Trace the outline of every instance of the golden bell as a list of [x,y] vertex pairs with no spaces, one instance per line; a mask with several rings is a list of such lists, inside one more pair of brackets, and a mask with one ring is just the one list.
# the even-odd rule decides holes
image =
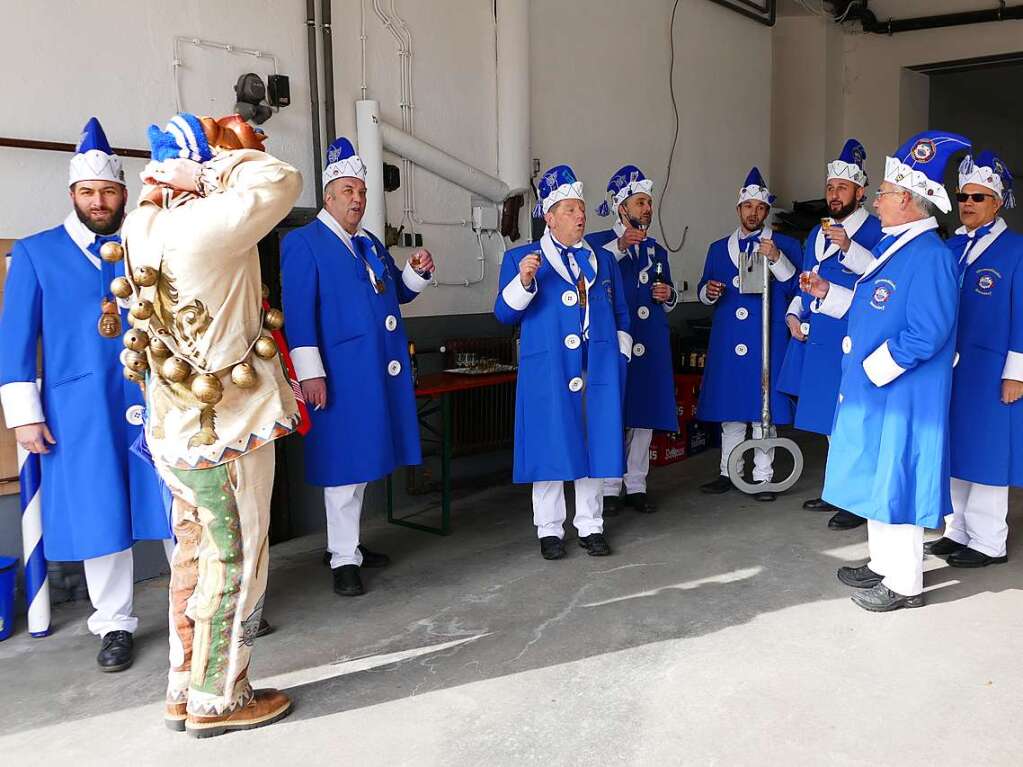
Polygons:
[[257,356],[264,359],[271,359],[275,357],[277,353],[277,346],[273,338],[266,336],[261,336],[256,342],[254,346],[254,351]]
[[141,352],[149,345],[149,336],[145,331],[134,328],[123,335],[123,342],[125,347],[133,351]]
[[156,358],[161,359],[167,358],[171,355],[171,351],[162,340],[161,341],[157,336],[150,341],[149,350],[152,355]]
[[121,261],[124,256],[124,250],[121,244],[111,241],[101,245],[99,252],[101,259],[107,262],[114,263]]
[[141,266],[133,270],[132,275],[134,282],[141,287],[150,287],[156,284],[158,278],[158,274],[156,270],[147,266]]
[[263,321],[264,327],[269,330],[277,330],[284,326],[284,314],[280,309],[272,308],[266,311]]
[[126,352],[122,359],[125,367],[139,373],[145,372],[149,367],[146,356],[142,353],[125,349]]
[[211,405],[215,404],[221,400],[223,395],[223,390],[222,385],[218,378],[214,374],[204,373],[196,376],[192,381],[190,387],[193,395],[201,402]]
[[161,364],[160,373],[165,379],[173,383],[180,383],[186,380],[191,373],[191,368],[187,362],[179,357],[170,357]]
[[133,304],[130,310],[130,314],[137,319],[142,320],[147,320],[153,315],[153,305],[149,300],[141,299]]
[[130,381],[137,383],[142,383],[144,379],[143,380],[143,375],[130,368],[126,367],[123,370],[124,378]]
[[242,362],[233,367],[231,373],[231,379],[234,384],[240,388],[245,389],[254,387],[257,382],[257,375],[253,367],[248,363]]
[[110,290],[115,296],[124,299],[132,295],[132,287],[128,280],[124,277],[118,277],[110,282]]

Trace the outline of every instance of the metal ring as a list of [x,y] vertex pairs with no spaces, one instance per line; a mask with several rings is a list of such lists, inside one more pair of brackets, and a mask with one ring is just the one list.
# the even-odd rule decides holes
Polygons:
[[[783,492],[791,488],[800,478],[804,465],[804,458],[800,448],[794,441],[788,438],[775,437],[763,439],[747,439],[737,445],[730,453],[728,459],[728,475],[733,484],[741,491],[751,495],[762,492]],[[764,450],[781,449],[789,452],[793,457],[794,464],[790,475],[782,481],[748,482],[743,478],[744,457],[747,452],[758,448]]]

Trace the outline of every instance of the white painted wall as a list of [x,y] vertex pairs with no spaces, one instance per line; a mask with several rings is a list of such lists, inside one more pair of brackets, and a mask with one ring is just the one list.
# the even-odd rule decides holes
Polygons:
[[[303,0],[185,0],[172,4],[148,0],[78,0],[61,4],[12,0],[4,8],[5,41],[0,50],[0,68],[22,76],[7,79],[7,103],[16,106],[0,114],[0,136],[74,142],[88,116],[99,115],[113,145],[146,149],[145,126],[172,115],[171,40],[177,33],[273,51],[291,80],[292,105],[267,122],[271,150],[301,169],[307,183],[299,204],[312,206],[320,169],[312,168]],[[547,164],[567,161],[577,168],[595,208],[611,171],[625,162],[636,162],[662,187],[673,125],[668,93],[668,23],[672,0],[522,0],[531,4],[532,154]],[[676,86],[682,117],[672,185],[663,205],[669,237],[677,242],[685,223],[691,225],[685,251],[672,259],[678,278],[696,279],[707,243],[733,227],[732,198],[750,164],[770,168],[770,112],[771,30],[703,0],[681,0],[676,28]],[[397,0],[397,8],[413,31],[416,135],[489,172],[497,171],[494,19],[492,0]],[[57,224],[66,213],[66,154],[0,148],[0,236],[17,237]],[[269,72],[267,62],[188,47],[183,55],[182,88],[185,108],[204,113],[227,113],[233,108],[233,83],[245,71]],[[360,0],[333,0],[337,133],[354,136],[354,101],[361,95]],[[368,96],[380,100],[383,118],[400,125],[397,48],[366,2]],[[408,308],[410,316],[490,312],[503,245],[498,237],[487,243],[487,281],[474,288],[433,288]],[[422,226],[425,242],[438,258],[443,280],[475,276],[476,239],[462,227]],[[430,220],[469,218],[470,194],[422,171],[416,171],[417,215]],[[126,160],[131,193],[136,195],[142,160]],[[401,219],[401,192],[388,194],[388,221]],[[401,262],[407,253],[399,247],[394,254]]]

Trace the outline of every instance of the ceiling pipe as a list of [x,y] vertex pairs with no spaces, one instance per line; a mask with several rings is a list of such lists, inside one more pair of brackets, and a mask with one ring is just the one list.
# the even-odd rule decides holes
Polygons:
[[498,176],[511,188],[528,188],[531,174],[530,151],[530,119],[529,0],[496,0],[497,112],[498,148]]
[[[319,93],[316,40],[315,0],[306,0],[306,15],[308,63],[310,90],[312,142],[314,159],[313,172],[314,176],[318,176],[322,169],[322,141],[319,108]],[[318,181],[314,184],[316,204],[320,208],[323,202],[323,193],[322,186]]]
[[854,9],[846,20],[858,18],[861,22],[864,31],[876,34],[889,35],[904,32],[1013,20],[1023,20],[1023,5],[1007,7],[1003,0],[998,8],[900,19],[888,19],[880,22],[874,13],[866,9]]

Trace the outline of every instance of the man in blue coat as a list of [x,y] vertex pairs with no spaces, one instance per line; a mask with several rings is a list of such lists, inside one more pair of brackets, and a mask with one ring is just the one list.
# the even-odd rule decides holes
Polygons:
[[[828,163],[825,196],[829,211],[828,226],[815,226],[805,243],[802,270],[817,273],[830,282],[849,288],[873,261],[871,250],[881,237],[880,223],[876,217],[870,216],[862,204],[868,180],[863,167],[867,154],[857,139],[848,139],[839,158]],[[789,342],[778,388],[797,397],[794,425],[800,429],[830,437],[838,395],[842,359],[841,342],[846,333],[846,318],[835,319],[819,312],[819,305],[809,294],[800,292],[789,305],[786,321],[793,340]],[[802,504],[804,509],[834,513],[828,523],[829,529],[846,530],[863,525],[867,521],[843,509],[839,509],[818,497]],[[783,383],[790,374],[794,379],[790,387]]]
[[592,556],[606,556],[611,552],[603,531],[602,494],[604,479],[623,476],[622,408],[626,366],[633,347],[628,314],[620,273],[610,252],[591,249],[583,238],[586,217],[582,184],[567,165],[557,165],[542,175],[535,217],[542,214],[548,227],[540,241],[511,249],[504,256],[494,313],[500,322],[521,327],[516,403],[513,481],[532,484],[533,514],[543,558],[556,560],[564,556],[565,481],[575,481],[575,525],[581,546]]
[[[769,260],[771,300],[770,337],[772,393],[771,402],[773,422],[779,425],[792,423],[792,403],[776,386],[789,335],[785,323],[785,313],[795,293],[796,264],[801,262],[800,245],[795,239],[774,232],[765,224],[773,198],[758,168],[753,167],[740,189],[736,209],[740,224],[732,234],[711,244],[698,290],[700,302],[714,307],[712,330],[697,411],[699,420],[722,422],[722,445],[719,477],[700,487],[704,493],[718,494],[728,492],[733,486],[727,475],[728,458],[732,450],[746,438],[747,429],[751,426],[755,438],[760,436],[761,426],[762,307],[760,295],[739,293],[739,255],[756,249]],[[754,456],[753,482],[769,482],[773,476],[773,452],[756,449]],[[774,501],[775,493],[764,491],[753,496],[759,501]]]
[[925,552],[948,557],[948,564],[955,567],[977,567],[1006,562],[1008,487],[1023,485],[1023,344],[1023,237],[1012,231],[998,215],[1001,207],[1013,207],[1012,176],[1003,161],[988,150],[975,157],[967,157],[960,168],[957,199],[962,226],[947,244],[957,257],[963,275],[958,322],[957,361],[953,374],[950,414],[951,444],[951,498],[953,514],[946,518],[944,537],[924,545]]
[[913,137],[886,161],[884,178],[874,203],[885,235],[874,248],[875,261],[850,290],[811,273],[803,273],[812,296],[821,299],[820,311],[833,317],[848,316],[848,332],[842,343],[844,356],[838,403],[827,464],[823,499],[867,519],[870,561],[864,566],[839,568],[838,577],[845,584],[860,590],[851,597],[861,608],[878,612],[923,605],[923,537],[925,527],[935,527],[951,509],[949,486],[949,407],[960,277],[956,258],[937,234],[936,210],[947,212],[952,208],[942,181],[948,160],[956,152],[971,148],[968,139],[955,135],[930,130]]
[[626,465],[624,478],[607,479],[604,484],[604,513],[608,514],[617,507],[624,482],[625,505],[641,512],[655,512],[657,507],[648,500],[646,479],[649,469],[649,451],[654,429],[675,432],[678,427],[667,314],[677,305],[677,295],[672,285],[667,251],[647,233],[652,219],[652,182],[636,166],[626,165],[613,175],[607,187],[607,198],[597,211],[602,217],[614,212],[615,222],[611,229],[588,235],[586,239],[593,251],[603,249],[618,262],[625,299],[628,306],[633,343],[627,378],[624,416]]
[[398,466],[421,464],[420,441],[408,341],[401,318],[400,305],[414,300],[430,281],[435,263],[427,250],[417,250],[401,271],[377,235],[361,228],[366,202],[366,167],[348,139],[340,137],[330,145],[323,174],[324,204],[315,221],[286,235],[282,248],[282,294],[287,336],[295,369],[311,412],[312,426],[305,443],[305,471],[308,484],[324,487],[329,555],[335,593],[347,597],[365,593],[359,567],[385,567],[390,558],[360,545],[359,529],[366,484],[390,475]]
[[[133,636],[139,622],[133,614],[133,540],[170,538],[170,530],[158,477],[151,464],[129,451],[143,425],[143,400],[138,385],[122,377],[121,332],[127,326],[127,307],[109,292],[110,281],[123,273],[123,265],[100,257],[117,247],[127,199],[120,160],[112,151],[98,121],[93,117],[87,124],[70,164],[69,185],[73,209],[62,225],[21,240],[14,245],[5,291],[5,305],[0,327],[0,395],[7,424],[24,450],[41,454],[43,541],[46,558],[55,561],[83,561],[86,581],[94,612],[88,621],[89,630],[102,638],[97,662],[102,671],[121,671],[132,664]],[[37,346],[42,337],[42,392],[37,389]]]

